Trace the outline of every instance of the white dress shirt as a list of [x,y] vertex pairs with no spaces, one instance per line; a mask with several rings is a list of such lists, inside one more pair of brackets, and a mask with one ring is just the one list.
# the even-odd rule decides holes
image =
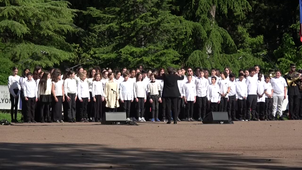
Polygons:
[[146,99],[146,93],[147,91],[145,83],[142,81],[137,81],[134,85],[134,98],[142,98]]
[[89,90],[89,85],[87,79],[83,80],[85,81],[81,80],[79,81],[78,84],[78,96],[79,100],[82,100],[82,98],[88,98],[90,97]]
[[53,82],[55,81],[51,82],[54,84],[55,90],[55,95],[58,96],[63,96],[63,82],[64,81],[60,80],[57,82]]
[[194,82],[193,84],[192,80],[190,83],[188,82],[183,85],[183,90],[182,90],[185,97],[187,101],[195,101],[196,95],[196,87]]
[[238,98],[236,88],[236,84],[235,80],[233,81],[228,81],[228,84],[230,88],[230,92],[229,92],[228,96],[234,96],[235,94],[236,98]]
[[77,94],[77,80],[75,79],[67,78],[66,80],[65,78],[64,85],[64,92],[67,97],[68,95],[68,93],[75,94]]
[[95,97],[96,95],[100,95],[104,97],[105,97],[104,89],[103,84],[101,81],[93,81],[92,86],[92,97]]
[[20,76],[16,75],[17,76],[11,76],[13,75],[9,76],[8,81],[8,86],[10,94],[14,95],[12,96],[14,97],[19,95],[20,94],[20,90],[16,95],[15,92],[12,90],[17,89],[21,90],[20,81]]
[[199,97],[205,97],[207,96],[207,92],[209,84],[208,80],[206,78],[202,77],[203,78],[196,78],[195,82],[196,90],[196,96]]
[[208,100],[212,103],[216,103],[220,102],[221,98],[220,91],[219,84],[218,86],[215,82],[215,85],[212,84],[208,86],[208,90],[207,94],[208,92],[207,96]]
[[134,86],[132,81],[129,81],[129,77],[127,81],[125,81],[121,82],[119,87],[120,89],[120,100],[126,101],[130,101],[134,99]]
[[271,80],[271,84],[273,88],[274,92],[273,95],[276,96],[282,96],[286,95],[284,93],[284,88],[287,87],[287,84],[284,78],[282,77],[278,77],[280,78],[272,78]]
[[221,79],[219,83],[218,83],[220,87],[220,94],[224,94],[226,96],[223,98],[228,98],[228,95],[225,94],[228,92],[228,88],[230,87],[229,83],[230,82],[225,79]]
[[255,76],[252,77],[248,76],[246,80],[247,88],[248,95],[257,95],[257,86],[258,78]]
[[88,78],[87,80],[89,87],[89,92],[92,92],[93,80],[93,78]]
[[242,80],[243,81],[240,81],[236,82],[236,88],[237,96],[239,100],[243,100],[244,96],[246,99],[247,95],[247,87],[246,82]]
[[46,88],[44,92],[43,92],[41,87],[38,83],[37,89],[38,87],[38,94],[37,95],[39,99],[41,95],[51,95],[52,81],[51,79],[47,79],[46,84]]
[[160,95],[159,92],[160,90],[161,92],[161,89],[160,84],[156,81],[152,82],[152,80],[147,86],[147,92],[151,94],[149,95]]
[[272,90],[273,88],[270,82],[266,83],[265,81],[264,87],[266,91],[267,95],[266,93],[265,96],[265,98],[268,98],[267,93],[268,95],[272,95]]
[[35,81],[33,80],[27,80],[24,85],[25,89],[24,90],[24,97],[30,98],[34,98],[37,97],[37,85]]
[[[262,81],[259,81],[258,79],[257,90],[257,102],[265,102],[265,96],[264,91],[265,93],[265,87],[264,83],[266,82]],[[260,98],[259,99],[259,95],[263,95],[262,94],[264,95]]]

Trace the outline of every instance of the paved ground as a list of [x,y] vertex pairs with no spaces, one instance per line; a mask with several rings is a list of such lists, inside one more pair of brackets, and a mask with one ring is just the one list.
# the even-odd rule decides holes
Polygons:
[[203,125],[197,122],[182,122],[177,125],[169,125],[162,123],[143,123],[138,126],[122,125],[101,125],[97,123],[55,124],[18,124],[11,126],[0,126],[0,169],[96,169],[214,169],[302,169],[302,121],[277,121],[275,122],[236,122],[232,125]]

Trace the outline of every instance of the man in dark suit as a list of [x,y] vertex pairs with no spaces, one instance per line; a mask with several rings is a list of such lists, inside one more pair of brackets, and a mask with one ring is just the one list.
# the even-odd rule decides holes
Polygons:
[[168,74],[164,74],[161,76],[156,78],[158,79],[162,79],[164,82],[163,92],[162,95],[166,102],[166,111],[168,120],[167,124],[171,124],[171,113],[170,115],[171,107],[172,107],[173,116],[174,124],[177,124],[177,116],[178,118],[177,111],[177,101],[180,96],[181,96],[178,87],[177,81],[179,80],[183,80],[184,78],[184,76],[179,76],[171,67],[169,68],[168,69]]

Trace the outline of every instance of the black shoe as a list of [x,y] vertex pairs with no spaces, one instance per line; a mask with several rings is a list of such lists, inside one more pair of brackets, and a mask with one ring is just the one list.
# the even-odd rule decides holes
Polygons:
[[181,121],[177,116],[177,121],[181,122],[179,121]]
[[177,124],[177,121],[174,121],[174,124]]
[[236,118],[234,118],[233,121],[238,121],[238,119]]
[[171,124],[171,121],[168,121],[167,124]]
[[198,121],[202,121],[202,118],[200,117],[199,116]]

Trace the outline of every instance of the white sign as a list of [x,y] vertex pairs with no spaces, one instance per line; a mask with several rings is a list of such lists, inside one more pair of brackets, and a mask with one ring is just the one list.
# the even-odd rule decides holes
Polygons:
[[[0,110],[10,110],[11,108],[10,94],[9,91],[8,86],[2,85],[0,85]],[[18,109],[20,109],[20,104],[21,104],[20,100],[21,100],[19,97]]]

